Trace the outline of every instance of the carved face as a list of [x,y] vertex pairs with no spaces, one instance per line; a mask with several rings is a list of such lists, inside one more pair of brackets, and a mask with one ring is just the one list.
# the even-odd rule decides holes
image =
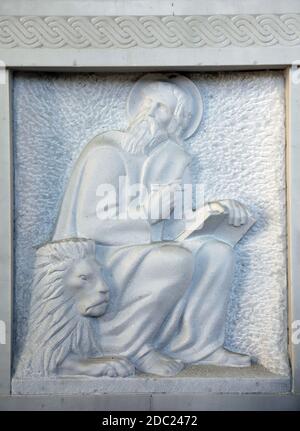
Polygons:
[[65,276],[65,287],[75,300],[79,313],[84,316],[94,317],[98,317],[104,314],[107,308],[109,297],[109,293],[107,285],[104,280],[103,272],[99,263],[93,258],[86,258],[78,260],[74,263]]
[[143,109],[147,112],[148,116],[153,118],[158,128],[166,129],[171,121],[174,111],[176,107],[177,101],[176,97],[172,94],[171,90],[165,85],[160,83],[160,87],[155,89],[152,93],[150,92],[146,95],[143,102]]

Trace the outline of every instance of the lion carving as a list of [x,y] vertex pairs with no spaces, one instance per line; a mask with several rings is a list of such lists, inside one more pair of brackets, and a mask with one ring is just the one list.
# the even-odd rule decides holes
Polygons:
[[82,374],[96,377],[100,376],[123,377],[134,374],[134,367],[126,358],[118,357],[104,357],[101,353],[101,348],[97,334],[97,327],[102,323],[99,319],[106,311],[109,299],[109,292],[107,284],[105,270],[96,258],[94,241],[83,239],[70,239],[45,244],[36,251],[36,258],[30,312],[29,331],[21,361],[23,373],[34,375],[45,376],[67,374]]

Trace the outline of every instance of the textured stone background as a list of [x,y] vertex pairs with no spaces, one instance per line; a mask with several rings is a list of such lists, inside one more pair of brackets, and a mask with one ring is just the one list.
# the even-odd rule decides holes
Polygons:
[[[231,197],[244,202],[257,219],[256,225],[236,248],[237,266],[228,315],[227,330],[227,346],[235,350],[256,356],[265,367],[274,372],[287,373],[286,288],[285,182],[284,91],[284,80],[281,72],[245,72],[235,73],[189,74],[201,91],[204,103],[204,114],[199,131],[185,144],[188,151],[194,155],[194,179],[205,184],[206,199],[213,199]],[[126,128],[126,98],[133,84],[140,75],[136,74],[124,75],[25,73],[15,73],[14,88],[15,201],[15,269],[16,273],[15,294],[15,364],[19,356],[27,330],[30,289],[34,251],[33,247],[50,239],[62,196],[73,165],[80,152],[94,135],[110,129]]]

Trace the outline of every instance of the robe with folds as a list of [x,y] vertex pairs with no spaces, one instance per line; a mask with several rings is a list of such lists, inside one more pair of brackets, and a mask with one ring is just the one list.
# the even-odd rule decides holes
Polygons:
[[[212,247],[207,247],[207,243],[214,244],[214,238],[203,236],[193,240],[186,240],[181,243],[173,241],[172,246],[186,249],[193,255],[194,267],[189,289],[179,297],[176,293],[176,280],[168,280],[162,271],[153,271],[150,277],[146,277],[144,271],[147,256],[153,251],[169,245],[167,241],[153,241],[153,228],[146,219],[130,220],[124,218],[118,219],[99,219],[96,212],[102,197],[96,193],[99,185],[108,184],[119,190],[119,177],[124,177],[127,186],[140,183],[150,190],[152,184],[168,184],[182,181],[190,163],[190,156],[176,143],[168,140],[155,147],[149,155],[134,155],[123,150],[120,144],[125,134],[114,131],[97,136],[85,147],[74,168],[66,190],[53,236],[53,240],[77,237],[93,239],[96,243],[97,255],[110,274],[109,285],[111,292],[109,305],[106,314],[99,319],[99,339],[104,355],[121,355],[136,360],[150,350],[155,348],[188,363],[196,363],[224,344],[224,329],[228,296],[231,283],[232,270],[220,256],[215,265],[211,255]],[[150,291],[157,290],[159,303],[154,303]],[[126,205],[131,204],[129,196]],[[164,297],[163,288],[167,293]]]

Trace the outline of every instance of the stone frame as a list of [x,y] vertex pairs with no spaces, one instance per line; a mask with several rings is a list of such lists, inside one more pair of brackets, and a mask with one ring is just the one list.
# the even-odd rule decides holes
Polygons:
[[[86,1],[74,0],[45,2],[41,0],[24,1],[20,0],[2,0],[0,8],[0,205],[0,320],[6,324],[6,344],[0,344],[0,409],[127,409],[136,410],[182,409],[201,410],[300,409],[300,344],[292,344],[293,322],[300,321],[300,270],[298,261],[300,252],[299,217],[300,211],[300,68],[300,5],[298,0],[275,1],[263,0],[243,0],[239,2],[215,0],[207,2],[198,2],[194,0],[176,0],[172,3],[165,0],[134,0],[129,3],[122,0]],[[11,107],[12,74],[14,70],[99,71],[162,70],[202,71],[272,69],[284,69],[286,80],[286,122],[288,254],[289,348],[292,371],[291,392],[283,394],[184,393],[178,394],[102,394],[90,396],[11,396],[11,352],[13,304],[13,173]]]

